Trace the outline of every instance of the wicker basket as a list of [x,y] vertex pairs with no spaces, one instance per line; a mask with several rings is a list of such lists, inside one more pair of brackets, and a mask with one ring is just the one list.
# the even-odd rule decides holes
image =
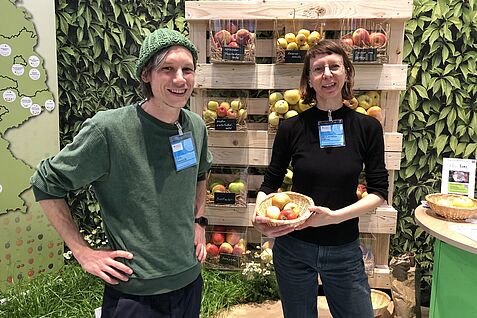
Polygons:
[[387,309],[391,301],[391,297],[386,293],[379,290],[373,289],[371,289],[371,297],[374,315],[374,317],[380,317]]
[[[305,195],[295,192],[287,191],[283,193],[285,193],[291,198],[291,202],[296,203],[299,207],[301,212],[299,217],[295,219],[291,220],[278,220],[270,219],[269,221],[270,225],[274,226],[285,225],[292,225],[297,226],[303,223],[310,217],[312,213],[307,208],[311,206],[315,206],[313,200],[309,197]],[[257,215],[261,216],[265,216],[267,208],[272,205],[272,197],[276,194],[273,193],[266,196],[265,198],[260,204],[257,209]]]
[[[457,220],[463,220],[469,218],[477,218],[477,199],[470,198],[474,203],[474,208],[469,208],[457,207],[446,205],[453,199],[462,196],[451,194],[446,194],[436,193],[434,194],[430,194],[426,196],[427,203],[432,210],[437,214],[445,218]],[[443,202],[444,200],[448,200],[445,205]]]

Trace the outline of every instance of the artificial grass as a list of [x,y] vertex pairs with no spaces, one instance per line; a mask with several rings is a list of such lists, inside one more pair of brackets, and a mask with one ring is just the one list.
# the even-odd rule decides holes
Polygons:
[[[84,272],[77,263],[67,263],[59,273],[39,275],[21,284],[12,286],[7,292],[0,294],[0,298],[5,300],[0,306],[0,317],[9,318],[83,318],[94,317],[94,309],[101,306],[103,284],[101,280]],[[225,272],[221,271],[203,269],[204,284],[201,317],[205,318],[212,317],[218,312],[235,304],[254,302],[262,302],[269,299],[279,299],[274,274],[265,276],[259,274],[255,274],[247,278],[240,272],[229,271]]]

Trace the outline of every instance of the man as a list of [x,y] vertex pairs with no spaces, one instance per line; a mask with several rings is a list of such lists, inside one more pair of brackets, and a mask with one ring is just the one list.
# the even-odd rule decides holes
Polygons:
[[[184,108],[194,88],[197,50],[193,43],[176,30],[160,29],[145,37],[135,71],[146,99],[133,105],[97,113],[93,118],[86,120],[76,138],[55,156],[42,161],[31,179],[35,195],[45,213],[83,268],[88,272],[101,278],[106,283],[102,308],[102,317],[199,317],[202,290],[201,265],[206,256],[205,243],[205,227],[206,173],[213,159],[207,148],[207,130],[200,116]],[[83,238],[74,222],[64,197],[67,192],[92,183],[100,207],[104,226],[111,250],[93,250]]]

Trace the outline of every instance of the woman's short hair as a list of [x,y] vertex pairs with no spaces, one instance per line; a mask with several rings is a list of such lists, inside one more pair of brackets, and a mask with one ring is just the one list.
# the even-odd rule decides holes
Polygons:
[[309,85],[310,77],[310,70],[311,66],[310,63],[311,59],[321,54],[337,54],[342,56],[345,70],[347,77],[345,84],[342,89],[342,95],[343,99],[350,99],[354,96],[352,91],[355,71],[354,67],[345,50],[343,45],[337,41],[324,39],[320,41],[309,49],[305,55],[303,69],[300,84],[300,91],[305,104],[309,104],[316,103],[316,91]]

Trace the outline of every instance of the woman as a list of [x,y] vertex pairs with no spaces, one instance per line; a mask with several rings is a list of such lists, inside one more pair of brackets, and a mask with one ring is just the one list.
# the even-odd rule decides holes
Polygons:
[[[388,173],[385,167],[383,134],[381,124],[373,117],[361,114],[343,105],[342,100],[352,98],[354,67],[339,43],[324,39],[306,53],[300,85],[300,89],[304,102],[316,105],[298,116],[283,121],[279,126],[274,143],[271,161],[257,197],[257,206],[267,194],[274,192],[279,188],[290,162],[294,173],[292,190],[310,196],[316,205],[309,208],[313,214],[304,224],[295,228],[290,226],[270,227],[266,225],[268,218],[258,216],[253,219],[254,226],[265,235],[276,238],[273,250],[274,263],[285,318],[317,318],[318,273],[333,317],[373,317],[369,286],[359,246],[359,216],[381,205],[388,196]],[[359,176],[364,168],[369,195],[358,201],[356,194]]]

